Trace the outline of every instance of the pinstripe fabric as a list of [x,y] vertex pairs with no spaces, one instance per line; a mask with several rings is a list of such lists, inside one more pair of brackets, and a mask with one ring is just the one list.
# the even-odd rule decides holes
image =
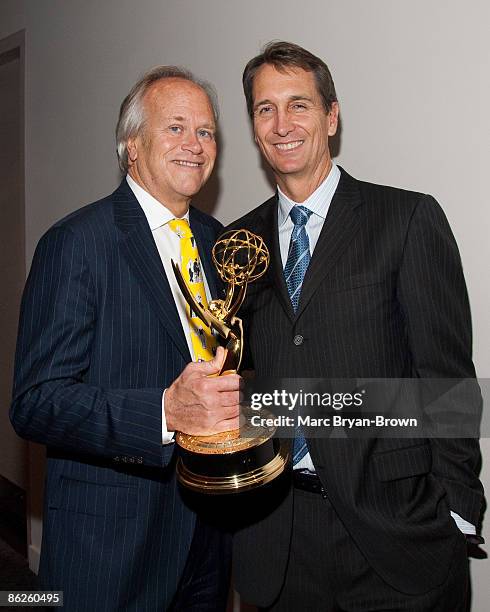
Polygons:
[[[471,330],[469,306],[458,250],[444,215],[437,203],[429,196],[357,181],[343,172],[304,280],[297,312],[292,309],[282,271],[277,230],[277,201],[274,197],[232,225],[244,227],[264,237],[272,256],[268,274],[250,286],[242,311],[248,343],[248,359],[258,376],[345,378],[379,378],[428,377],[471,378],[475,375],[471,357]],[[449,514],[449,507],[471,523],[478,524],[483,491],[478,478],[479,446],[475,440],[368,439],[308,439],[311,457],[332,505],[352,538],[372,567],[389,585],[405,593],[420,593],[443,583],[448,572],[454,547],[461,535]],[[266,607],[280,591],[287,566],[293,518],[293,490],[283,491],[275,497],[271,491],[253,525],[239,531],[235,539],[234,573],[237,586],[246,600]],[[292,340],[299,335],[304,339],[300,344]]]
[[[195,517],[181,498],[174,475],[174,445],[161,445],[161,401],[163,389],[173,381],[191,358],[157,250],[144,215],[125,179],[113,194],[66,217],[47,232],[38,245],[24,293],[20,319],[11,420],[18,434],[47,446],[48,458],[40,574],[44,588],[64,589],[66,610],[164,610],[171,600],[184,567],[194,531]],[[193,208],[190,217],[212,293],[216,292],[209,252],[221,225]]]
[[[294,505],[293,532],[290,551],[290,560],[285,586],[279,598],[267,611],[272,612],[296,612],[300,610],[316,611],[381,612],[467,612],[469,577],[466,544],[463,538],[458,541],[449,572],[442,584],[426,593],[409,597],[390,586],[375,573],[354,543],[328,500],[311,493],[299,491],[295,494]],[[310,559],[322,559],[320,563],[311,563]]]

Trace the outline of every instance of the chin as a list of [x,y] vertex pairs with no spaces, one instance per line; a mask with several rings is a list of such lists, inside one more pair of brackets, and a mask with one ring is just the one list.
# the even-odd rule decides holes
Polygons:
[[275,171],[279,173],[280,174],[286,175],[300,172],[303,168],[304,167],[303,165],[293,164],[280,164],[282,165],[275,166]]
[[204,182],[200,181],[189,183],[180,186],[179,190],[178,190],[180,194],[186,197],[192,197],[200,191],[204,184]]
[[275,168],[278,172],[285,173],[297,172],[304,168],[305,164],[303,160],[293,159],[273,159],[270,164],[272,168]]

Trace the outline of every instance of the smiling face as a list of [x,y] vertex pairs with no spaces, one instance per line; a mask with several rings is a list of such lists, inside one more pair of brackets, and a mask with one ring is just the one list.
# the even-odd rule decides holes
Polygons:
[[338,120],[338,104],[334,102],[330,111],[326,112],[317,89],[313,73],[299,68],[291,68],[284,72],[278,71],[273,65],[265,64],[255,74],[253,84],[253,121],[255,140],[265,158],[274,172],[277,183],[283,192],[296,201],[304,201],[320,184],[327,175],[331,167],[331,161],[327,139],[336,133]]
[[150,86],[143,99],[145,115],[145,122],[138,135],[128,140],[129,175],[142,187],[177,216],[182,217],[188,209],[190,200],[201,188],[208,179],[212,171],[216,157],[215,123],[213,110],[207,95],[198,85],[185,79],[172,77],[160,80]]

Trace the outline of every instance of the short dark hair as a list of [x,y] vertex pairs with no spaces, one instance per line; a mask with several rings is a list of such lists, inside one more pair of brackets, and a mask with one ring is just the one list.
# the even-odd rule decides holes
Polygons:
[[313,72],[318,92],[327,113],[331,110],[333,102],[337,102],[337,97],[333,80],[327,65],[319,58],[300,46],[293,43],[282,41],[273,41],[266,44],[261,53],[248,62],[243,73],[242,82],[249,115],[253,118],[253,82],[256,73],[261,66],[265,64],[273,65],[278,70],[283,72],[290,68],[300,68],[309,72]]

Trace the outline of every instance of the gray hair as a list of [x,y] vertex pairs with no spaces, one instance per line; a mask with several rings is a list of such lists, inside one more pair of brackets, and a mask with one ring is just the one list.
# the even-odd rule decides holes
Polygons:
[[118,122],[116,128],[116,135],[117,155],[120,168],[123,173],[127,172],[129,167],[128,160],[127,145],[129,138],[135,137],[142,129],[146,120],[143,99],[150,86],[156,82],[168,78],[179,78],[192,82],[201,88],[209,98],[215,120],[217,122],[219,114],[217,94],[214,88],[211,84],[196,77],[187,69],[175,66],[168,66],[162,65],[154,68],[143,75],[134,86],[121,104]]

